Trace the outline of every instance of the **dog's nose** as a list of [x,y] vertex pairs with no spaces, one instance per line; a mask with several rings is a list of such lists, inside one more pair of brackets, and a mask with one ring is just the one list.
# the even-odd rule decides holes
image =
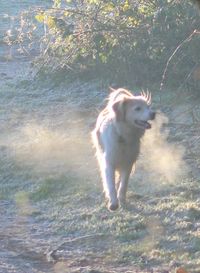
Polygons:
[[154,120],[156,115],[156,112],[151,112],[150,118],[152,119],[150,120]]

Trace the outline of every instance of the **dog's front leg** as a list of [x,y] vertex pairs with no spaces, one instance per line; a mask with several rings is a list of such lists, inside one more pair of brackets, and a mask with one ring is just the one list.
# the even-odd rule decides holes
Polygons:
[[102,175],[104,190],[109,202],[108,204],[108,208],[113,211],[114,210],[115,210],[119,207],[116,190],[115,185],[115,171],[114,167],[110,164],[109,165],[108,159],[107,161],[105,157],[104,160],[104,162],[102,170]]
[[129,179],[132,168],[132,166],[127,166],[129,167],[124,168],[119,171],[120,173],[120,181],[117,195],[120,202],[120,204],[125,204],[126,202],[126,196],[128,184]]

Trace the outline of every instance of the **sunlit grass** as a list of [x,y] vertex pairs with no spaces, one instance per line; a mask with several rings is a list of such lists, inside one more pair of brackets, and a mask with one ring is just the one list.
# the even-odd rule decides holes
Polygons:
[[[154,176],[154,173],[146,173],[142,166],[143,156],[139,160],[136,173],[131,179],[128,194],[127,206],[113,213],[109,212],[106,207],[99,174],[89,138],[89,129],[81,135],[83,125],[88,120],[83,116],[79,115],[80,123],[72,116],[69,121],[63,121],[60,126],[62,130],[54,131],[53,127],[43,126],[42,121],[33,126],[35,120],[29,124],[28,141],[21,136],[22,129],[27,128],[26,120],[22,120],[26,125],[21,126],[21,112],[16,110],[12,116],[13,120],[19,122],[21,127],[16,132],[12,130],[13,122],[9,115],[11,124],[5,124],[6,131],[5,135],[1,135],[1,150],[0,171],[1,175],[0,200],[14,203],[16,207],[16,214],[18,218],[23,217],[30,219],[38,229],[42,229],[44,238],[50,238],[47,244],[51,246],[51,240],[60,237],[59,246],[64,240],[78,239],[72,243],[68,242],[66,248],[70,253],[70,259],[77,259],[82,258],[94,260],[98,258],[102,261],[106,271],[106,266],[111,264],[115,267],[122,266],[136,266],[142,270],[154,268],[169,268],[171,264],[180,264],[192,272],[198,272],[200,265],[200,259],[199,222],[200,218],[199,187],[199,180],[182,177],[171,184],[162,177]],[[13,153],[10,148],[9,143],[17,137],[19,148]],[[37,110],[47,102],[44,94],[43,104],[38,106],[37,95],[35,99],[33,109]],[[11,99],[15,91],[12,86],[10,90],[3,99]],[[26,104],[21,111],[27,111],[31,104]],[[0,109],[2,115],[6,113],[6,109]],[[20,99],[16,104],[16,109],[20,106]],[[68,126],[72,120],[74,123],[72,127]],[[64,122],[68,124],[63,131]],[[39,227],[44,223],[45,228]],[[179,134],[177,140],[182,139]],[[175,267],[170,269],[173,273]],[[48,104],[44,111],[48,110]],[[171,101],[168,96],[167,101]]]
[[[97,249],[101,249],[101,255],[106,263],[113,262],[116,266],[129,265],[136,265],[143,269],[153,267],[158,267],[175,262],[190,268],[192,263],[198,265],[199,259],[196,253],[200,253],[199,244],[199,232],[194,228],[194,224],[199,221],[199,204],[193,195],[183,194],[184,190],[184,183],[182,183],[182,191],[180,192],[174,186],[174,194],[165,197],[164,192],[159,192],[160,197],[150,196],[144,195],[139,198],[135,195],[131,193],[137,183],[130,185],[128,196],[128,204],[127,208],[121,208],[117,211],[112,213],[107,210],[100,184],[94,184],[90,177],[82,177],[72,172],[67,175],[52,175],[48,177],[42,176],[38,181],[34,181],[34,173],[29,172],[28,179],[32,178],[32,186],[24,184],[25,188],[19,183],[13,183],[14,190],[9,191],[13,188],[8,184],[6,190],[8,194],[10,191],[11,195],[5,194],[4,198],[14,199],[15,200],[19,215],[30,216],[34,217],[38,221],[44,221],[50,223],[50,228],[55,235],[67,238],[78,238],[83,236],[92,235],[96,240],[96,246],[94,251],[94,239],[85,239],[84,243],[78,246],[83,256],[89,255],[95,257]],[[77,248],[76,243],[71,248],[75,255]],[[185,194],[189,185],[185,182]],[[102,234],[101,240],[98,239],[99,234]],[[192,192],[192,185],[190,180],[190,189]],[[17,166],[13,169],[18,172]]]

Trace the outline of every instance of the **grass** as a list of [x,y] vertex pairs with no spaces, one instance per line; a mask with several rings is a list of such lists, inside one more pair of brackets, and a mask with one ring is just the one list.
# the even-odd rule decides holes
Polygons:
[[[101,190],[100,184],[93,182],[93,177],[85,176],[84,178],[78,173],[70,172],[66,170],[67,175],[49,175],[31,172],[30,169],[25,170],[17,164],[14,164],[11,174],[13,178],[1,188],[2,199],[14,199],[20,215],[33,218],[38,225],[43,222],[48,223],[48,233],[60,237],[60,243],[71,238],[77,238],[77,242],[71,244],[70,242],[66,244],[70,249],[71,259],[75,259],[74,264],[78,264],[79,260],[84,257],[88,260],[92,267],[96,268],[92,261],[99,258],[97,269],[102,264],[104,269],[110,268],[111,264],[116,268],[128,268],[135,267],[145,271],[151,268],[158,271],[164,268],[171,270],[176,270],[173,266],[179,264],[185,268],[194,272],[198,272],[200,264],[198,253],[200,254],[200,246],[198,226],[200,215],[200,205],[195,190],[199,182],[185,179],[180,186],[173,186],[173,190],[166,196],[166,189],[156,192],[156,195],[144,195],[139,198],[131,193],[139,182],[131,182],[128,197],[128,204],[127,208],[120,208],[117,212],[112,213],[107,210]],[[22,184],[18,182],[20,178],[23,178]],[[63,246],[63,254],[67,248]],[[84,235],[87,239],[81,239]],[[188,193],[188,187],[190,190],[191,194]]]
[[[95,269],[101,272],[140,272],[147,272],[153,270],[160,273],[164,271],[175,272],[177,266],[182,266],[190,272],[200,272],[200,244],[199,237],[200,221],[199,181],[198,177],[192,178],[188,174],[170,184],[164,177],[160,176],[153,177],[154,173],[148,173],[142,167],[143,158],[141,157],[135,174],[130,182],[127,207],[112,213],[107,210],[102,191],[99,174],[91,146],[88,140],[90,128],[84,115],[70,116],[67,111],[64,116],[60,111],[57,118],[54,117],[58,110],[57,105],[61,94],[67,97],[63,89],[47,102],[46,97],[46,91],[42,93],[42,108],[38,90],[34,90],[37,96],[28,100],[26,96],[23,102],[23,92],[19,90],[19,96],[13,106],[15,112],[13,116],[9,113],[2,126],[4,134],[1,138],[0,171],[1,175],[0,198],[6,212],[7,222],[11,214],[16,214],[16,225],[23,218],[22,224],[28,232],[28,238],[24,239],[27,243],[31,241],[29,247],[43,253],[48,249],[58,249],[57,254],[64,263],[71,264],[70,272],[80,272],[83,262],[85,273]],[[29,108],[38,113],[34,121],[45,126],[49,129],[43,131],[47,134],[38,134],[33,143],[27,142],[23,135],[18,134],[19,125],[14,122],[20,122],[20,126],[27,122],[27,117],[23,119],[23,114],[16,117],[16,113],[27,113]],[[21,157],[11,152],[9,144],[16,138],[21,140],[20,147],[27,149]],[[178,131],[178,138],[173,134],[174,141],[184,139],[191,140],[191,136],[185,134],[191,131],[184,128],[181,135]],[[16,90],[12,89],[5,96],[2,89],[3,103],[10,99]],[[65,150],[58,154],[54,151],[55,147],[52,143],[57,143],[60,150]],[[8,113],[6,107],[2,103],[0,111],[4,114]],[[6,209],[9,203],[13,204],[14,208]],[[94,119],[92,109],[89,121]],[[191,164],[195,166],[199,162],[194,160]],[[63,138],[63,131],[59,131],[60,127],[66,131]],[[162,98],[170,101],[169,95]],[[198,147],[191,152],[197,153]],[[57,128],[55,133],[52,124]],[[36,126],[37,131],[42,126]],[[135,193],[141,194],[140,198]],[[33,226],[36,231],[31,231]],[[81,152],[77,156],[77,150]],[[38,152],[41,157],[37,157]]]
[[[82,180],[78,177],[72,175],[69,177],[64,176],[45,179],[40,182],[35,189],[28,192],[20,192],[14,196],[18,206],[22,207],[27,206],[31,212],[31,206],[36,207],[41,212],[34,214],[34,209],[31,213],[36,220],[45,221],[49,223],[49,227],[57,236],[61,236],[64,242],[68,238],[77,238],[77,242],[73,243],[67,243],[71,254],[77,261],[81,258],[86,257],[92,264],[92,260],[99,257],[99,252],[105,268],[110,266],[111,262],[117,268],[124,267],[128,268],[132,266],[138,267],[142,270],[146,270],[152,268],[169,268],[169,264],[172,264],[171,271],[173,268],[173,264],[179,264],[189,270],[197,270],[200,263],[197,253],[200,252],[198,233],[192,223],[199,220],[198,202],[188,200],[177,192],[167,198],[160,197],[155,199],[152,206],[152,196],[148,198],[134,199],[129,199],[129,207],[121,209],[114,213],[108,212],[103,201],[103,196],[99,195],[100,187],[90,187],[91,180],[88,178],[81,184]],[[27,216],[27,211],[25,208],[24,212]],[[103,235],[99,240],[99,234]],[[87,239],[81,239],[84,235]],[[63,252],[67,248],[63,246]],[[88,235],[92,236],[87,238]]]

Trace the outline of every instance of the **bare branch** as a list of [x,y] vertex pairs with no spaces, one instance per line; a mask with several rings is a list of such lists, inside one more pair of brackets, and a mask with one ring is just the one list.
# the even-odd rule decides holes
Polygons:
[[189,42],[190,42],[194,35],[200,34],[200,30],[199,32],[196,28],[187,38],[180,43],[169,58],[167,62],[162,76],[162,80],[160,86],[160,91],[162,90],[164,85],[164,81],[166,80],[166,76],[168,69],[170,63],[173,58],[180,48],[182,48],[184,44],[188,43]]

